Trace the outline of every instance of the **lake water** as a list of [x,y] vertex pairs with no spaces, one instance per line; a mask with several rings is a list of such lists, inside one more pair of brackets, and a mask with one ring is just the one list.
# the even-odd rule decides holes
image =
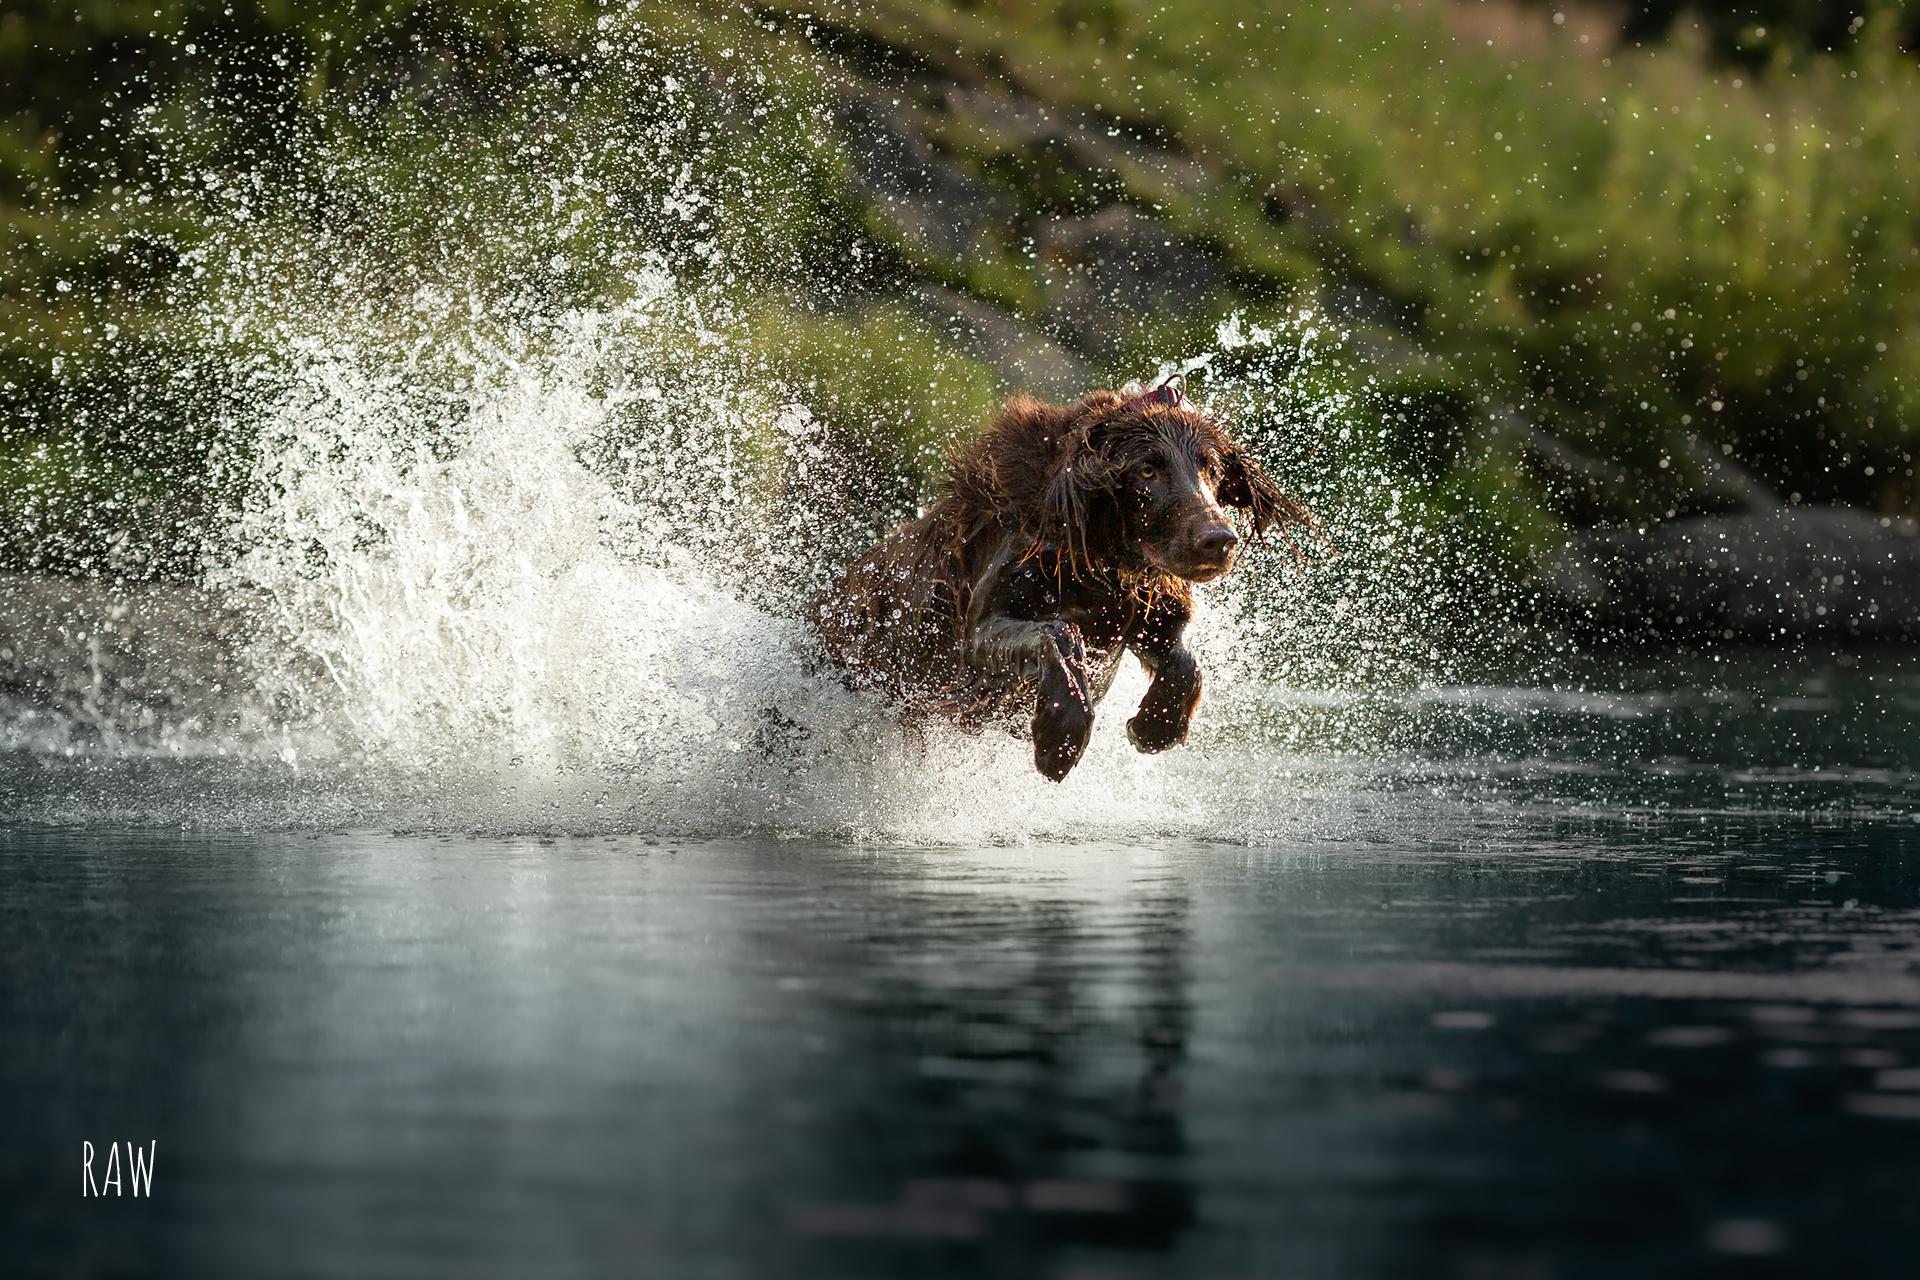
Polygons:
[[[325,1275],[1647,1276],[1740,1271],[1906,1275],[1920,1237],[1912,1200],[1920,1127],[1920,678],[1898,654],[1855,658],[1707,658],[1616,670],[1574,686],[1440,690],[1402,700],[1392,741],[1375,750],[1254,747],[1226,708],[1185,754],[1092,766],[1063,786],[952,772],[903,811],[765,792],[768,822],[742,821],[745,799],[607,800],[617,785],[467,779],[452,797],[425,777],[373,779],[219,757],[15,749],[0,775],[0,1173],[12,1274]],[[158,1143],[152,1199],[82,1199],[82,1141]],[[1185,792],[1219,811],[1218,830],[1175,799]]]

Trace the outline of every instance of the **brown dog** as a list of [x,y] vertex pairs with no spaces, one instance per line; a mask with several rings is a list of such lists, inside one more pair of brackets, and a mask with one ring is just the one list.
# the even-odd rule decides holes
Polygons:
[[1171,377],[1154,391],[1128,398],[1104,389],[1063,405],[1016,397],[994,415],[984,432],[956,449],[946,493],[927,511],[857,558],[814,607],[813,620],[831,657],[854,677],[901,700],[909,717],[938,713],[972,729],[1030,710],[1036,767],[1051,780],[1063,779],[1082,755],[1091,733],[1094,708],[1109,688],[1123,651],[1131,648],[1153,678],[1127,733],[1138,750],[1154,753],[1182,743],[1201,695],[1201,669],[1182,638],[1191,616],[1192,584],[1213,581],[1233,568],[1242,539],[1223,507],[1245,511],[1250,536],[1308,528],[1312,522],[1219,427],[1197,412]]

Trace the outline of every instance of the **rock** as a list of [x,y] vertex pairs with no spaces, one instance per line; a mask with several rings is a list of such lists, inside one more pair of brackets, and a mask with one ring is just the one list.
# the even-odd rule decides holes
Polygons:
[[1011,94],[990,85],[952,84],[940,87],[939,95],[948,113],[998,142],[1034,151],[1057,150],[1085,172],[1110,174],[1119,182],[1131,177],[1143,183],[1189,192],[1208,191],[1220,185],[1220,176],[1201,158],[1160,140],[1143,137],[1141,129],[1124,127],[1094,113],[1071,110],[1030,96]]
[[1581,451],[1559,437],[1507,410],[1500,415],[1500,429],[1515,436],[1520,443],[1521,457],[1527,470],[1542,482],[1553,510],[1563,518],[1586,523],[1621,517],[1620,495],[1628,491],[1624,476],[1617,468]]
[[1225,269],[1215,249],[1178,236],[1166,225],[1128,206],[1114,204],[1089,217],[1055,219],[1044,226],[1040,241],[1040,256],[1050,275],[1045,315],[1049,328],[1075,348],[1100,360],[1121,355],[1139,317],[1161,310],[1203,306],[1223,282]]
[[915,125],[908,109],[886,105],[874,98],[856,97],[844,101],[839,117],[853,166],[849,181],[857,194],[893,223],[906,243],[924,252],[948,260],[964,258],[983,240],[1011,226],[1019,210],[1015,201],[940,154]]
[[1668,522],[1681,517],[1773,510],[1783,505],[1778,497],[1759,480],[1698,435],[1689,434],[1672,440],[1669,468],[1649,475],[1631,475],[1619,464],[1589,455],[1557,436],[1507,410],[1498,414],[1498,431],[1517,441],[1527,470],[1542,482],[1553,510],[1564,519],[1584,525],[1665,517]]
[[1689,501],[1694,505],[1691,514],[1706,514],[1716,510],[1753,511],[1776,509],[1784,505],[1778,495],[1728,456],[1698,436],[1689,434],[1680,445],[1676,462],[1690,486]]
[[1008,313],[982,301],[938,286],[922,285],[911,292],[907,299],[917,312],[957,342],[966,353],[992,368],[1009,388],[1055,399],[1076,397],[1096,383],[1096,376],[1088,365],[1059,344]]
[[1576,536],[1547,579],[1561,603],[1603,633],[1678,638],[1728,637],[1759,641],[1818,636],[1854,640],[1887,641],[1920,639],[1920,522],[1848,508],[1784,507],[1680,519],[1649,526],[1596,528]]

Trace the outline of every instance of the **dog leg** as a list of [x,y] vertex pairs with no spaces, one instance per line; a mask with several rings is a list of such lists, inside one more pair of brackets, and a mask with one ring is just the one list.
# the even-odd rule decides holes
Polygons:
[[1087,674],[1084,646],[1077,629],[1068,624],[1056,623],[1051,652],[1043,657],[1039,692],[1032,724],[1036,767],[1045,776],[1055,782],[1063,780],[1083,754],[1090,738],[1094,720],[1094,702]]
[[1032,727],[1035,765],[1042,774],[1054,782],[1064,779],[1084,752],[1092,732],[1095,700],[1086,668],[1086,650],[1077,626],[1060,621],[1034,622],[995,616],[975,628],[968,658],[980,666],[1017,669],[1022,675],[1037,676],[1039,687]]
[[1152,675],[1151,682],[1136,714],[1126,722],[1129,740],[1142,753],[1156,753],[1184,743],[1191,720],[1201,699],[1203,675],[1191,650],[1181,645],[1162,655],[1139,654]]

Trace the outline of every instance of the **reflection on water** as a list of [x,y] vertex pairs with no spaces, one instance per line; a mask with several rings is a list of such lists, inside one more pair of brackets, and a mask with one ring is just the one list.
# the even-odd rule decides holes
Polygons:
[[[806,1275],[1647,1275],[1753,1263],[1891,1276],[1912,1256],[1911,1174],[1920,1116],[1920,826],[1906,819],[1572,813],[1403,794],[1377,824],[1284,845],[1097,843],[990,849],[339,835],[224,836],[22,829],[0,839],[0,1083],[6,1253],[38,1271],[254,1276],[268,1273]],[[74,1188],[81,1140],[158,1139],[154,1201],[81,1201]]]

